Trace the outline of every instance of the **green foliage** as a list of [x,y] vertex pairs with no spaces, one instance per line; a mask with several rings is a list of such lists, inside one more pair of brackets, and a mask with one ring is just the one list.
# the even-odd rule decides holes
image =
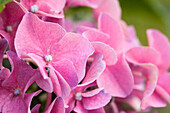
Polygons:
[[11,1],[13,0],[0,0],[0,12],[4,9],[5,5],[6,4]]

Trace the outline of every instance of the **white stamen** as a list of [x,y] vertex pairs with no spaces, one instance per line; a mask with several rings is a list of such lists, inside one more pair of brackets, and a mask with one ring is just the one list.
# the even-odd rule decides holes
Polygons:
[[20,95],[21,92],[20,89],[15,89],[14,91],[14,95]]
[[76,93],[75,96],[75,100],[80,101],[82,100],[82,94],[80,93]]
[[13,30],[12,26],[6,26],[6,31],[8,32],[12,32]]
[[34,13],[36,13],[39,9],[40,8],[36,5],[32,5],[34,6],[31,6],[30,11]]
[[46,63],[47,62],[51,62],[52,60],[52,56],[50,55],[46,55],[45,58]]

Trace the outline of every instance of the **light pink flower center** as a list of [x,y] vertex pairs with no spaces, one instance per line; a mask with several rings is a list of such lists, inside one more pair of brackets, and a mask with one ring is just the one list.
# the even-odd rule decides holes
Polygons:
[[8,32],[12,32],[13,31],[12,26],[6,26],[6,31]]
[[39,9],[40,8],[36,5],[34,5],[30,7],[30,11],[34,13],[36,13]]
[[82,100],[82,94],[80,93],[76,93],[75,96],[75,100],[80,101]]
[[15,89],[14,91],[14,95],[20,95],[21,94],[21,90],[19,89]]

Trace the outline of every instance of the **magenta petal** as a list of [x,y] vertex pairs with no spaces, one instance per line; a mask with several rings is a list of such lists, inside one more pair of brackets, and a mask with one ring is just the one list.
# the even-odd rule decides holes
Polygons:
[[103,0],[103,1],[98,8],[94,9],[94,15],[96,19],[97,19],[101,12],[109,14],[109,15],[118,20],[121,19],[121,9],[119,3],[119,1],[117,0]]
[[62,98],[61,97],[57,97],[51,104],[47,110],[46,109],[45,113],[65,113],[64,102]]
[[10,94],[11,92],[10,91],[5,89],[1,87],[0,88],[0,111],[1,113],[4,105],[4,104],[10,100],[12,95]]
[[95,50],[95,53],[101,53],[103,55],[103,59],[106,63],[108,65],[114,65],[117,61],[117,56],[113,48],[112,48],[108,45],[104,43],[98,42],[92,42],[92,44]]
[[170,51],[169,53],[170,49],[170,44],[168,38],[159,31],[157,30],[151,29],[147,31],[147,35],[149,43],[149,46],[155,49],[160,52],[162,58],[162,62],[160,66],[161,69],[164,69],[159,71],[167,71],[170,67]]
[[104,70],[106,66],[105,62],[102,60],[102,55],[101,54],[97,54],[95,55],[94,56],[94,60],[84,79],[83,78],[83,82],[78,86],[83,86],[91,83],[95,81],[101,74]]
[[110,16],[104,13],[102,13],[99,18],[98,21],[98,29],[103,32],[109,35],[110,35],[110,38],[111,39],[107,40],[107,44],[108,44],[112,47],[113,47],[116,52],[119,53],[122,51],[125,44],[125,42],[123,30],[120,24],[120,23],[115,20]]
[[[54,62],[57,61],[64,59],[68,59],[68,60],[72,61],[72,62],[75,67],[78,77],[78,81],[80,82],[83,78],[85,74],[85,70],[86,62],[88,57],[93,54],[94,50],[90,42],[85,38],[78,34],[72,33],[67,33],[59,42],[57,46],[54,47],[56,48],[51,48],[55,50],[52,52],[55,54],[56,52],[56,60],[55,58]],[[57,50],[54,49],[56,49],[57,47]]]
[[2,113],[27,113],[28,111],[28,107],[25,102],[21,96],[17,96],[15,97],[14,97],[9,101],[4,104],[2,111]]
[[54,68],[55,69],[57,70],[69,85],[72,89],[74,87],[77,86],[78,82],[78,79],[75,68],[74,67],[72,62],[68,60],[61,60],[57,62],[53,62],[52,65]]
[[10,74],[10,70],[6,68],[2,68],[4,69],[0,70],[0,86],[1,88],[1,83],[6,79],[8,78]]
[[7,47],[7,41],[4,39],[0,39],[0,70],[2,68],[2,64],[3,58],[4,53]]
[[[65,30],[59,25],[55,23],[51,23],[42,21],[36,16],[34,14],[28,13],[23,17],[23,18],[19,26],[16,34],[15,45],[18,56],[22,57],[26,57],[26,54],[29,53],[33,53],[37,55],[42,56],[49,54],[50,51],[48,50],[52,50],[51,47],[52,46],[53,46],[64,36],[65,32]],[[54,51],[57,49],[55,48],[56,49],[52,51]],[[40,26],[42,27],[39,27]]]
[[133,88],[134,82],[133,77],[131,71],[131,70],[128,65],[123,55],[119,55],[118,58],[118,60],[116,64],[112,66],[107,66],[105,70],[99,78],[97,79],[97,83],[100,88],[104,88],[106,93],[108,93],[113,96],[120,97],[125,97],[130,94]]
[[36,105],[32,108],[31,113],[39,113],[39,111],[41,104],[38,104]]

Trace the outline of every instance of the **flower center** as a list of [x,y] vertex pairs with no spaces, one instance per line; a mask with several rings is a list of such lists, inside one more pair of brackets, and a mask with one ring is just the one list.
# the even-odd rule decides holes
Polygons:
[[47,62],[51,62],[52,60],[52,56],[50,55],[46,55],[45,58],[46,63]]
[[12,26],[6,26],[6,31],[8,32],[12,32],[13,31]]
[[14,91],[14,95],[20,95],[21,94],[21,90],[19,89],[15,89]]
[[36,5],[34,5],[30,7],[30,11],[34,13],[36,13],[39,9],[40,8]]
[[82,94],[80,93],[76,93],[75,96],[75,100],[80,101],[82,100]]

